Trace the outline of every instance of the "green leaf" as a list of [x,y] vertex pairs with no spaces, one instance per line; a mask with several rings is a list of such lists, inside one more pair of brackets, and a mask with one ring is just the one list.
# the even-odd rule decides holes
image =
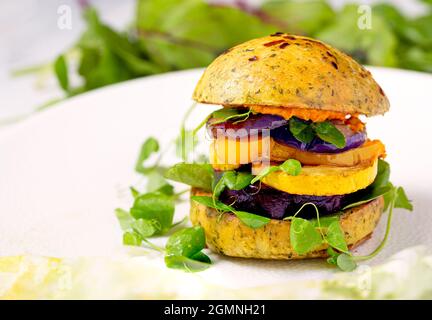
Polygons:
[[139,43],[133,37],[117,32],[100,21],[97,13],[93,8],[89,7],[84,12],[84,17],[87,24],[87,29],[78,42],[77,47],[80,51],[80,58],[79,72],[84,79],[84,86],[85,90],[89,90],[111,84],[145,75],[166,71],[166,69],[151,60],[142,50]]
[[[328,215],[321,217],[320,216],[319,223],[320,221],[319,225],[322,227],[320,228],[328,228],[332,223],[340,221],[339,220],[339,215]],[[310,221],[313,223],[314,227],[318,227],[318,220],[316,219],[311,219]]]
[[147,238],[152,236],[159,231],[160,231],[160,227],[158,221],[154,219],[150,220],[139,219],[134,221],[131,225],[132,229],[137,233],[143,238]]
[[301,164],[298,160],[294,159],[289,159],[280,165],[279,166],[280,169],[286,173],[290,174],[288,175],[296,176],[300,174],[301,170]]
[[194,259],[181,256],[165,256],[165,263],[168,268],[175,269],[179,269],[188,272],[198,272],[203,271],[209,268],[212,263],[208,262],[211,259],[206,256],[209,260],[202,262],[202,255],[197,255],[198,259]]
[[400,36],[403,36],[407,27],[407,20],[398,9],[394,6],[388,3],[378,3],[372,7],[373,13],[381,17],[393,30],[396,33]]
[[210,123],[213,125],[226,122],[227,121],[234,120],[233,123],[238,123],[247,120],[252,112],[249,108],[246,112],[244,109],[224,108],[222,109],[227,109],[225,110],[218,110],[212,113],[212,118],[210,118]]
[[409,69],[427,72],[432,73],[432,51],[427,48],[414,47],[408,46],[410,47],[405,47],[400,49],[400,67],[405,69]]
[[226,120],[234,116],[237,116],[243,113],[242,110],[243,109],[235,108],[222,108],[215,111],[211,114],[211,116],[214,120],[219,121],[225,122]]
[[105,43],[109,48],[122,62],[124,67],[128,68],[133,76],[146,75],[163,72],[164,70],[159,67],[151,61],[147,60],[142,57],[138,47],[136,44],[131,42],[130,39],[116,32],[112,29],[105,25],[100,25],[99,29],[99,33]]
[[280,170],[279,166],[270,166],[266,167],[256,176],[252,179],[251,184],[253,184],[257,182],[258,181],[262,180],[263,178],[271,173],[275,172]]
[[279,171],[283,171],[291,175],[295,176],[301,173],[301,163],[297,160],[293,159],[289,159],[285,161],[285,162],[278,166],[270,166],[266,167],[256,176],[251,180],[250,184],[254,184],[256,182],[261,180],[266,176],[274,172]]
[[204,196],[192,196],[191,199],[192,200],[197,202],[208,207],[224,212],[230,212],[235,211],[235,209],[225,204],[218,200],[214,201],[212,197]]
[[245,172],[227,171],[225,171],[221,179],[223,179],[225,185],[231,190],[240,190],[250,185],[253,178],[253,175],[249,173]]
[[69,91],[69,83],[68,70],[66,62],[64,55],[59,55],[61,56],[58,56],[54,63],[54,69],[58,82],[63,90],[67,92]]
[[337,259],[339,255],[332,247],[328,247],[327,250],[327,252],[329,256],[327,259],[327,263],[337,266]]
[[232,190],[241,190],[245,188],[250,185],[253,178],[253,175],[249,173],[245,172],[238,172],[234,183],[229,182],[231,181],[226,181],[228,188]]
[[318,232],[310,221],[300,218],[295,217],[291,219],[290,238],[291,244],[295,252],[301,255],[307,254],[307,253],[312,251],[316,248],[323,244],[323,240],[321,234]]
[[[217,183],[214,186],[212,194],[212,199],[215,204],[220,195],[224,190],[226,187],[225,182],[222,176]],[[216,204],[215,205],[216,207]]]
[[166,255],[176,255],[180,256],[191,257],[202,250],[205,246],[205,234],[203,228],[198,226],[180,230],[176,232],[170,236],[166,245]]
[[211,259],[205,253],[201,252],[198,252],[192,256],[192,259],[198,261],[208,264],[209,264],[211,263]]
[[83,12],[83,16],[87,24],[87,29],[78,42],[77,47],[80,51],[81,58],[78,72],[84,79],[84,86],[85,90],[89,90],[133,78],[133,73],[126,67],[124,62],[110,47],[109,40],[106,39],[104,29],[109,28],[102,24],[95,9],[90,7]]
[[125,232],[123,235],[123,243],[124,245],[135,246],[139,246],[141,245],[143,240],[141,236],[135,232]]
[[351,203],[345,206],[343,210],[358,206],[373,200],[381,196],[384,196],[385,204],[385,209],[386,211],[389,203],[390,203],[393,196],[392,189],[393,191],[393,185],[389,182],[390,172],[390,167],[388,163],[383,160],[379,159],[378,162],[378,168],[377,175],[373,183],[368,187],[364,190],[353,194],[355,197],[351,199]]
[[288,31],[297,34],[312,34],[320,30],[325,26],[332,22],[335,17],[335,13],[330,4],[323,0],[305,1],[292,1],[268,0],[263,3],[263,5],[260,9],[272,19],[276,20],[279,25],[284,25],[284,31]]
[[159,151],[159,145],[158,141],[154,138],[150,137],[146,139],[146,140],[142,145],[140,151],[135,167],[135,170],[140,173],[144,173],[144,174],[148,172],[148,169],[144,167],[144,163],[150,156],[150,155]]
[[403,32],[403,36],[407,38],[407,40],[422,48],[432,48],[432,12],[429,12],[429,14],[418,17],[409,21],[404,26]]
[[202,196],[192,196],[191,198],[192,200],[211,208],[224,212],[231,212],[237,216],[242,223],[251,228],[254,229],[262,227],[271,221],[269,218],[254,214],[242,211],[238,211],[231,207],[225,204],[218,200],[213,201],[212,197]]
[[123,231],[127,231],[131,229],[132,227],[133,222],[135,221],[128,211],[118,208],[114,210],[116,211],[115,212],[116,216]]
[[[201,0],[183,0],[179,6],[179,0],[162,0],[144,1],[138,1],[136,27],[143,48],[150,54],[152,59],[172,69],[183,69],[207,66],[218,55],[227,49],[245,41],[270,34],[276,31],[276,27],[264,22],[257,16],[233,7],[211,5]],[[248,26],[242,29],[238,26]]]
[[358,24],[359,20],[362,16],[358,11],[358,4],[348,4],[338,13],[337,18],[332,21],[328,26],[325,26],[316,32],[313,36],[325,42],[330,44],[354,57],[359,62],[365,64],[387,66],[397,66],[397,61],[398,39],[391,27],[383,17],[379,13],[372,10],[372,29],[363,28],[359,28]]
[[140,193],[137,189],[131,186],[129,189],[130,189],[131,194],[134,199],[138,197]]
[[388,186],[390,175],[390,165],[385,161],[379,158],[378,162],[378,166],[377,175],[373,183],[373,187],[378,188]]
[[343,148],[346,144],[345,137],[333,124],[327,121],[323,122],[310,123],[292,116],[289,122],[289,128],[294,137],[299,141],[305,143],[310,143],[316,135],[324,141],[328,142],[334,145],[339,148]]
[[401,187],[397,187],[396,191],[396,195],[394,207],[397,208],[402,208],[411,211],[413,210],[413,206],[409,199],[408,198],[403,188]]
[[135,219],[154,220],[158,221],[160,225],[160,233],[164,233],[169,230],[172,224],[175,206],[173,197],[164,194],[158,193],[148,193],[139,196],[135,200],[130,212]]
[[329,245],[338,250],[343,252],[347,252],[348,250],[347,244],[345,238],[344,233],[340,225],[340,221],[333,221],[329,226],[326,233],[325,237]]
[[312,125],[318,137],[324,141],[325,141],[334,145],[339,148],[344,148],[346,145],[345,136],[331,123],[327,121],[323,122],[313,123]]
[[235,211],[234,213],[240,221],[247,226],[253,229],[261,228],[262,227],[269,223],[271,220],[270,218],[261,216],[243,211]]
[[289,127],[290,131],[297,140],[304,143],[310,143],[313,139],[315,137],[315,133],[311,125],[310,124],[295,117],[292,117],[289,121]]
[[198,143],[198,140],[195,134],[194,130],[187,130],[183,127],[182,127],[179,135],[176,139],[176,155],[184,161],[186,161],[187,160],[189,155],[194,151]]
[[345,206],[342,210],[344,210],[358,206],[369,202],[380,197],[381,196],[385,195],[392,190],[392,186],[389,185],[387,186],[377,188],[371,187],[368,192],[365,193],[360,199]]
[[208,164],[195,164],[179,163],[168,169],[165,174],[165,178],[192,186],[193,187],[200,188],[206,191],[212,191],[212,187],[214,176],[213,168]]
[[174,187],[168,183],[166,179],[164,177],[161,168],[156,168],[153,170],[148,170],[147,177],[146,191],[151,193],[152,192],[163,193],[167,195],[173,195],[174,191]]
[[200,251],[205,248],[205,235],[203,227],[197,227],[188,228],[180,230],[171,235],[166,245],[166,250],[165,263],[169,268],[182,269],[188,271],[200,271],[207,268],[211,262],[210,258]]
[[167,183],[163,185],[154,191],[157,193],[161,193],[166,195],[173,196],[174,194],[174,187],[171,185]]
[[337,265],[341,270],[346,272],[350,272],[356,269],[357,265],[352,256],[349,255],[344,253],[340,253],[342,254],[339,254],[336,261]]

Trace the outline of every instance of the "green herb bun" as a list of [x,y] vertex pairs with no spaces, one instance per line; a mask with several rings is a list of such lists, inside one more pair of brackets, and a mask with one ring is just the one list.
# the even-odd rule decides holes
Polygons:
[[383,91],[368,71],[346,54],[320,41],[300,36],[277,33],[273,35],[248,41],[228,50],[213,61],[206,69],[194,91],[193,99],[202,103],[217,104],[229,106],[269,106],[285,108],[301,108],[322,110],[352,114],[363,114],[367,116],[382,114],[389,110],[389,102]]
[[[202,226],[205,231],[207,246],[213,251],[229,256],[235,257],[269,259],[279,259],[283,260],[296,259],[327,257],[327,246],[324,245],[305,255],[299,255],[294,252],[290,243],[290,221],[272,219],[267,225],[257,229],[253,229],[243,224],[234,214],[228,213],[220,214],[217,210],[210,208],[191,200],[191,212],[190,217],[193,225]],[[344,211],[340,216],[340,225],[344,232],[347,245],[352,248],[359,244],[370,236],[377,224],[383,211],[384,205],[383,196],[367,203]],[[205,196],[210,196],[212,194],[198,189],[193,189],[190,195]]]

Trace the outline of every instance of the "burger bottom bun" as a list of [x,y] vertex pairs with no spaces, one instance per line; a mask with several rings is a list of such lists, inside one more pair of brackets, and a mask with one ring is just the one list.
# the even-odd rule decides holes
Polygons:
[[[257,229],[253,229],[243,224],[234,214],[228,213],[221,214],[214,209],[207,207],[192,200],[190,216],[193,225],[202,226],[205,231],[207,245],[212,251],[229,256],[235,257],[269,259],[278,259],[283,260],[313,258],[323,258],[328,256],[326,250],[328,245],[324,245],[305,255],[299,255],[293,251],[290,241],[290,221],[272,219],[267,225]],[[369,237],[375,228],[381,216],[384,206],[383,196],[367,203],[344,211],[340,216],[340,222],[347,243],[350,248],[357,246]],[[198,189],[192,189],[191,196],[211,196],[211,194]]]

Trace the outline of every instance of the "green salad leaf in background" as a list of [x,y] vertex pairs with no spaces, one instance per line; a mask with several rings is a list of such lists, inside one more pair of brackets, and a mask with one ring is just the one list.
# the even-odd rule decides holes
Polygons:
[[[229,48],[250,39],[268,35],[276,31],[305,35],[322,40],[344,51],[363,64],[409,69],[427,72],[432,72],[432,3],[428,0],[419,1],[426,8],[420,16],[408,16],[391,3],[378,3],[371,7],[372,20],[371,29],[362,29],[356,24],[363,13],[358,7],[364,3],[355,1],[339,9],[333,8],[327,0],[265,0],[260,7],[250,7],[241,1],[236,7],[210,4],[203,0],[137,0],[135,14],[128,29],[119,31],[102,22],[96,10],[89,6],[84,6],[81,11],[87,27],[76,43],[66,52],[60,53],[52,64],[52,69],[58,80],[59,86],[65,93],[65,98],[107,85],[131,79],[165,72],[206,66],[220,54]],[[73,86],[69,80],[69,74],[75,72],[81,77],[81,83]],[[78,57],[77,69],[72,68]]]

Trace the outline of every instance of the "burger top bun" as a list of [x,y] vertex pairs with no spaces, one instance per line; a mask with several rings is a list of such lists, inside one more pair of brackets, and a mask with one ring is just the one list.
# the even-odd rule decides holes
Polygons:
[[320,41],[305,37],[277,33],[273,35],[248,41],[228,50],[213,61],[206,69],[194,91],[193,99],[201,103],[218,104],[229,106],[270,106],[284,108],[305,108],[341,112],[347,114],[362,114],[369,116],[382,114],[389,110],[389,101],[381,88],[372,77],[371,73],[347,55],[336,49]]

